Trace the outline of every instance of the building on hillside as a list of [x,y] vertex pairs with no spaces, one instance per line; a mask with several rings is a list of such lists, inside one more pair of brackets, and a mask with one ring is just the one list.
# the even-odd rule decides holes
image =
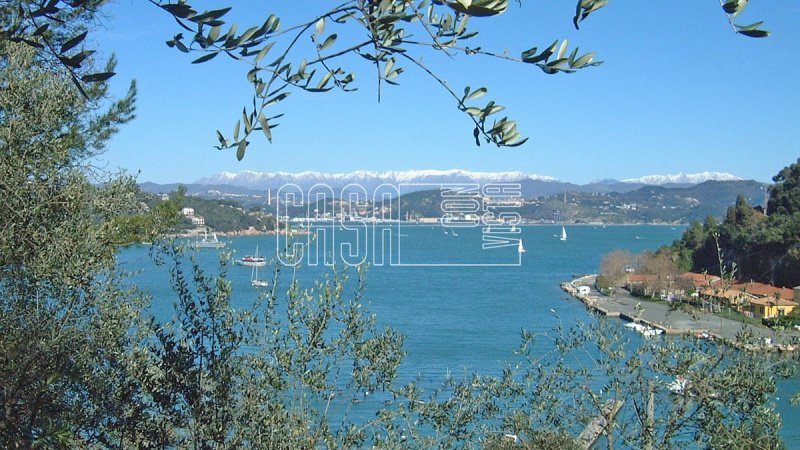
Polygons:
[[795,296],[795,292],[793,289],[783,288],[779,288],[768,284],[750,281],[752,282],[732,284],[731,288],[750,294],[756,297],[772,297],[787,300],[798,300]]
[[181,212],[183,216],[191,218],[192,217],[195,215],[195,212],[193,208],[187,207],[183,207],[185,208],[182,208]]
[[629,292],[634,295],[645,296],[650,296],[654,294],[653,286],[658,281],[658,275],[642,274],[634,274],[627,274],[627,280],[626,287]]
[[712,275],[704,273],[687,272],[679,275],[680,279],[687,281],[693,286],[695,293],[699,292],[704,289],[708,289],[713,287],[722,279],[718,276]]
[[191,216],[190,219],[193,225],[198,226],[203,226],[205,225],[205,221],[203,216]]
[[797,302],[790,300],[786,300],[782,298],[768,297],[757,297],[759,298],[750,299],[747,312],[749,312],[755,317],[770,319],[788,315],[798,306]]
[[706,288],[699,291],[700,296],[705,300],[710,301],[713,305],[730,307],[742,311],[743,306],[756,297],[736,289],[723,289],[720,287],[715,288]]

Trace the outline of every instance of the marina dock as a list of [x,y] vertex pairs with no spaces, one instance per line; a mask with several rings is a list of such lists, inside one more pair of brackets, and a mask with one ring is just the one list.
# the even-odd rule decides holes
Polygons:
[[[596,275],[587,275],[561,284],[562,289],[585,304],[587,308],[606,316],[636,323],[663,331],[666,335],[687,335],[716,340],[747,350],[792,352],[799,349],[790,343],[792,339],[798,337],[800,333],[789,331],[778,332],[765,327],[758,327],[722,317],[718,315],[704,312],[691,313],[679,310],[671,310],[667,303],[649,301],[632,295],[626,291],[617,288],[612,295],[607,295],[597,290],[595,286]],[[738,337],[745,330],[754,337],[750,342],[742,342]],[[589,292],[579,293],[579,286],[589,286]]]

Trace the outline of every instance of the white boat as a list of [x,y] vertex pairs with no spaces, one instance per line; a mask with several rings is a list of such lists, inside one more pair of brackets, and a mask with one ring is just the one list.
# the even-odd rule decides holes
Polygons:
[[646,337],[651,337],[659,335],[663,333],[663,330],[655,328],[650,327],[646,327],[642,330],[639,330],[642,335]]
[[667,388],[674,394],[679,395],[686,395],[691,386],[691,382],[682,376],[678,375],[671,383],[667,384]]
[[639,323],[629,322],[624,325],[627,328],[633,329],[641,334],[646,337],[650,337],[659,335],[663,333],[662,329],[655,328],[648,326],[643,325]]
[[520,239],[518,243],[518,253],[522,253],[526,252],[526,251],[523,245],[522,239]]
[[248,255],[235,261],[235,264],[239,265],[248,266],[255,266],[262,267],[266,265],[266,260],[264,257]]
[[643,331],[646,327],[638,323],[633,322],[629,322],[624,325],[627,329],[628,328],[632,329],[636,331]]
[[247,255],[237,260],[235,260],[235,264],[246,266],[253,266],[262,267],[266,265],[266,258],[258,255],[258,245],[256,248],[255,255]]
[[562,224],[562,229],[560,239],[562,241],[566,241],[567,239],[567,233],[565,228]]
[[258,277],[258,267],[260,266],[254,265],[252,270],[251,277],[251,284],[252,286],[257,288],[262,287],[268,287],[269,285],[268,281],[266,280],[259,280]]
[[221,248],[225,246],[225,244],[219,241],[215,232],[210,239],[206,231],[203,238],[195,241],[191,246],[196,249],[201,248]]

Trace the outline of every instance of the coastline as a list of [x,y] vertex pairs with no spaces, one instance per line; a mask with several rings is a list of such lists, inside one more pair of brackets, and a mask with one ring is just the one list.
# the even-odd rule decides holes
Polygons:
[[[596,275],[586,275],[561,284],[562,289],[581,302],[589,309],[603,315],[641,324],[662,331],[667,335],[693,336],[699,338],[705,338],[748,351],[785,352],[794,352],[800,350],[797,346],[789,344],[788,340],[799,335],[795,332],[787,331],[779,333],[772,329],[756,327],[709,313],[691,315],[682,311],[669,311],[669,305],[645,301],[626,292],[616,292],[610,296],[599,292],[594,286]],[[753,340],[745,342],[737,338],[745,330],[753,335]],[[587,294],[578,293],[578,286],[589,286],[592,290]]]

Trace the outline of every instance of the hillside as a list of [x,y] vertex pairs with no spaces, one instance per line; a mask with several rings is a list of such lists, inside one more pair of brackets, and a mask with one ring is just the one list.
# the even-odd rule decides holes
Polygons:
[[[236,201],[226,200],[213,200],[187,195],[182,198],[182,207],[194,209],[194,217],[203,219],[205,226],[214,231],[221,232],[236,232],[248,230],[263,231],[275,230],[275,218],[257,207],[246,209]],[[150,208],[154,208],[158,203],[162,201],[161,197],[148,193],[140,193],[140,200]],[[183,215],[177,227],[180,232],[203,226],[192,222],[191,218]]]
[[[523,206],[517,210],[526,220],[543,223],[563,220],[574,223],[589,222],[618,223],[686,223],[696,220],[702,221],[708,216],[723,217],[728,206],[733,203],[738,195],[742,195],[753,205],[763,204],[767,185],[753,181],[707,181],[692,187],[671,188],[658,186],[645,186],[629,192],[621,193],[616,192],[604,193],[570,192],[562,193],[525,200]],[[401,196],[400,203],[402,214],[407,212],[424,217],[438,217],[443,215],[440,207],[441,197],[439,191],[421,191]]]

